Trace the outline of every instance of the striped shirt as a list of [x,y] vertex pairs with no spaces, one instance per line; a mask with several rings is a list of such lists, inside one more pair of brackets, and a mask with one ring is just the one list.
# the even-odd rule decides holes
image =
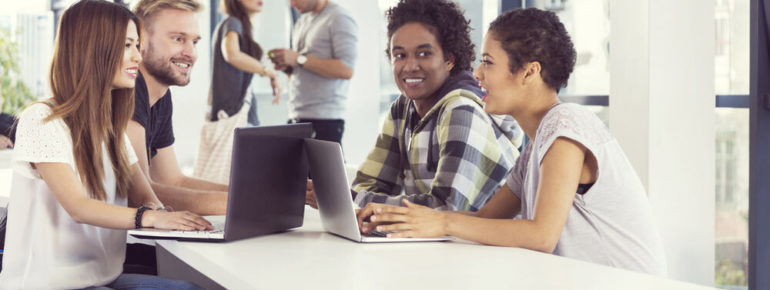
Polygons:
[[401,205],[402,199],[441,210],[466,210],[477,211],[490,199],[501,185],[512,168],[518,155],[517,146],[522,135],[513,118],[486,114],[478,96],[471,91],[464,89],[455,89],[448,93],[436,103],[421,120],[412,101],[402,95],[392,104],[374,148],[361,166],[353,183],[353,189],[356,193],[355,202],[362,207],[371,202]]

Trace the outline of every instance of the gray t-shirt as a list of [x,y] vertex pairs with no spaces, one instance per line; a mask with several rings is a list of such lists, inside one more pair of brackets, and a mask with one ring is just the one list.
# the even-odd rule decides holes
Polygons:
[[540,179],[540,165],[553,142],[559,137],[568,138],[583,145],[596,157],[598,164],[598,178],[592,187],[583,194],[576,194],[566,222],[554,252],[558,255],[620,268],[659,275],[666,275],[666,267],[663,249],[645,190],[641,182],[616,139],[611,135],[606,127],[592,112],[576,104],[561,104],[552,108],[544,117],[538,127],[535,140],[526,146],[507,181],[507,185],[521,200],[521,218],[533,220],[538,186]]
[[228,32],[233,31],[237,33],[240,48],[243,52],[247,45],[247,41],[243,34],[243,28],[242,23],[237,19],[232,17],[228,17],[218,24],[212,45],[213,58],[212,59],[212,80],[210,93],[210,97],[212,109],[210,116],[212,121],[216,121],[219,110],[224,110],[230,117],[240,111],[249,86],[252,80],[253,74],[238,69],[232,65],[226,62],[222,53],[222,44]]
[[[292,37],[292,47],[301,54],[326,59],[338,59],[352,69],[357,55],[357,26],[351,15],[345,8],[330,2],[323,10],[316,15],[305,13],[298,20],[294,27]],[[349,80],[328,78],[306,69],[295,67],[289,83],[289,118],[322,119],[344,119],[344,114]]]

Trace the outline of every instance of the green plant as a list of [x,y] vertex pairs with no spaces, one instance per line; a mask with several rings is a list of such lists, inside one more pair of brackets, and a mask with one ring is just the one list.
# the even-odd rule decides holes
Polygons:
[[4,28],[0,28],[0,111],[5,113],[16,114],[22,108],[32,101],[36,99],[24,82],[21,79],[18,62],[18,44],[11,39],[11,31]]
[[728,261],[721,261],[716,264],[715,283],[717,285],[724,285],[743,286],[747,285],[747,279],[745,271],[738,265],[736,265]]

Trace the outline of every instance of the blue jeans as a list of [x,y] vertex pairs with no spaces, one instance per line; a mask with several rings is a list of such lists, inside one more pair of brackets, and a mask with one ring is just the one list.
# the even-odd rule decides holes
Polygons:
[[[252,95],[250,103],[250,108],[248,113],[248,117],[247,124],[250,126],[259,126],[260,122],[259,121],[257,107],[257,101],[256,96]],[[246,93],[249,94],[251,93]]]
[[83,288],[88,290],[105,289],[182,289],[203,289],[203,288],[193,283],[185,281],[169,279],[156,276],[136,274],[121,274],[116,280],[104,286]]

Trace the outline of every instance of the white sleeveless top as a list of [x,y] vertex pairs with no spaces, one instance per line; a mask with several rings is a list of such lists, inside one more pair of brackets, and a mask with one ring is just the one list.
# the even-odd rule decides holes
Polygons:
[[568,138],[585,146],[595,157],[598,163],[598,178],[591,188],[583,194],[576,194],[565,225],[553,254],[641,272],[659,275],[666,275],[666,267],[664,253],[645,190],[641,182],[617,141],[595,114],[577,104],[559,104],[551,109],[544,117],[538,127],[535,140],[526,146],[507,181],[507,185],[521,200],[521,215],[523,219],[534,219],[535,202],[540,176],[540,165],[549,148],[558,137]]
[[[43,122],[51,113],[50,106],[43,104],[35,104],[26,109],[19,117],[16,142],[13,152],[13,175],[8,212],[7,230],[2,272],[0,276],[0,289],[69,289],[108,284],[121,274],[125,255],[126,231],[104,228],[75,222],[54,197],[53,193],[31,164],[42,162],[64,163],[70,165],[78,177],[69,129],[62,119]],[[127,199],[116,197],[116,181],[107,150],[103,149],[105,174],[103,182],[106,190],[106,203],[127,206]],[[135,163],[137,158],[125,134],[124,136],[127,155],[131,164]]]

